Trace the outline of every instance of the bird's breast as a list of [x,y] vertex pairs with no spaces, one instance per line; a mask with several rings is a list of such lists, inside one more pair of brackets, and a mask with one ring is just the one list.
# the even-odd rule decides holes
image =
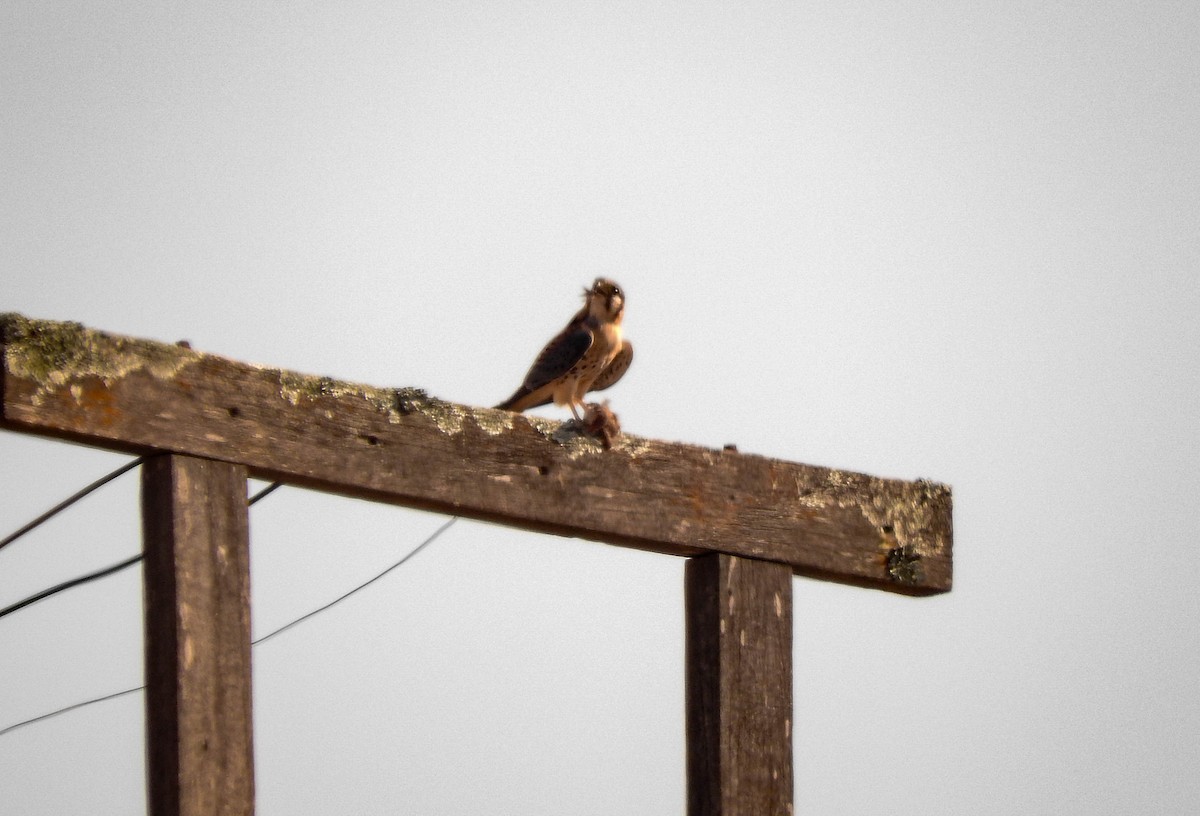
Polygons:
[[600,347],[605,366],[616,355],[622,345],[622,332],[619,324],[606,323],[594,329],[595,344]]

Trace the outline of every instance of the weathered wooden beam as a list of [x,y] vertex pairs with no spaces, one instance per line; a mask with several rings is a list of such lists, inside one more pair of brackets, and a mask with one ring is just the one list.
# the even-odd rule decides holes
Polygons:
[[254,810],[251,692],[248,520],[245,468],[240,465],[176,455],[150,457],[142,466],[144,561],[148,805],[151,816],[249,816]]
[[786,565],[716,554],[690,559],[685,570],[688,816],[756,816],[793,813],[792,712],[792,576]]
[[442,401],[415,389],[384,389],[245,364],[176,346],[106,334],[74,324],[33,320],[12,314],[0,316],[3,344],[3,410],[0,426],[131,452],[168,451],[244,464],[253,476],[349,495],[466,516],[533,530],[682,555],[716,552],[784,563],[799,574],[915,595],[949,591],[951,584],[951,494],[948,487],[926,481],[898,481],[747,454],[623,435],[610,450],[566,423]]

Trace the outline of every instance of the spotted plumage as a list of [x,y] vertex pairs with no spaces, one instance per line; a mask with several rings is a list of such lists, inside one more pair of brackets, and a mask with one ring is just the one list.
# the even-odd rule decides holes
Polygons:
[[631,363],[633,354],[632,345],[622,337],[622,325],[625,301],[623,292],[617,284],[608,279],[598,278],[590,289],[585,290],[583,306],[560,333],[548,343],[535,360],[520,388],[497,408],[519,412],[552,402],[568,406],[577,420],[581,420],[580,408],[586,393],[608,388],[621,378]]

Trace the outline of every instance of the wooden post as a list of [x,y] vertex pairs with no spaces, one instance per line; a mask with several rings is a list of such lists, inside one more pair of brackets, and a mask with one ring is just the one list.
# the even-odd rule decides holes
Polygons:
[[147,710],[147,765],[149,814],[155,816],[250,816],[254,807],[251,699],[248,522],[245,467],[221,462],[169,454],[148,459],[142,470]]
[[688,816],[786,816],[793,812],[792,720],[792,624],[791,571],[784,565],[721,554],[712,554],[690,559],[686,567],[685,590],[686,618],[686,684]]

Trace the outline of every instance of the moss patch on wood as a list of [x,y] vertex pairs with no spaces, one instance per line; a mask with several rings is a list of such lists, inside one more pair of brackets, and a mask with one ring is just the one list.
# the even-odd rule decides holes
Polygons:
[[159,379],[171,379],[184,367],[200,359],[202,355],[186,347],[108,334],[73,322],[59,322],[31,319],[15,313],[0,314],[0,330],[4,343],[4,365],[11,375],[34,382],[38,389],[36,399],[86,377],[95,377],[109,385],[135,371],[144,370]]

